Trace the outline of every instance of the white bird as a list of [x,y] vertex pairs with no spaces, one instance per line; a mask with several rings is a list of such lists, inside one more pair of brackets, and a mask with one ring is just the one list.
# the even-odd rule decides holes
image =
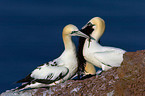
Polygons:
[[74,76],[77,71],[78,67],[78,64],[76,54],[76,49],[74,43],[72,41],[71,36],[81,36],[87,38],[89,37],[83,33],[79,31],[77,27],[71,24],[68,25],[64,27],[62,35],[63,35],[63,40],[65,48],[64,52],[61,55],[61,56],[54,60],[39,66],[35,69],[27,76],[23,79],[16,82],[18,83],[22,83],[25,82],[23,85],[16,89],[23,89],[32,88],[45,87],[52,86],[65,81],[69,79],[73,76]]
[[105,28],[105,24],[104,20],[99,17],[95,17],[91,19],[84,28],[87,26],[92,26],[93,30],[94,29],[92,33],[90,34],[91,38],[91,41],[90,39],[86,39],[84,44],[83,51],[83,55],[85,59],[87,62],[100,68],[102,68],[103,71],[107,71],[109,69],[113,67],[119,67],[121,64],[123,60],[123,55],[126,51],[119,48],[112,47],[102,46],[98,43],[98,41],[104,32]]

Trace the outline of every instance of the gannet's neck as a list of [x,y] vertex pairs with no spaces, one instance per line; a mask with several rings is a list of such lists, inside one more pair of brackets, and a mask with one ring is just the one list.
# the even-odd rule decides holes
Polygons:
[[105,24],[104,20],[98,17],[95,18],[95,19],[91,21],[94,25],[95,23],[94,30],[91,35],[92,37],[98,41],[103,34],[105,29]]
[[72,43],[72,39],[71,36],[67,34],[63,34],[63,40],[65,48],[65,50],[74,50],[75,48],[75,46],[73,42]]

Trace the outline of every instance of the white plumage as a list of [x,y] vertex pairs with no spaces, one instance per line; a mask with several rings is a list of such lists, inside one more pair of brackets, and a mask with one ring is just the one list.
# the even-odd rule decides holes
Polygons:
[[25,84],[24,84],[17,89],[20,89],[32,88],[45,87],[55,85],[71,78],[76,73],[78,68],[78,64],[76,55],[76,51],[75,46],[72,41],[71,36],[80,36],[88,38],[88,36],[80,32],[76,26],[70,24],[66,26],[65,26],[63,30],[63,38],[65,49],[61,56],[54,60],[39,66],[27,76],[23,79],[18,81],[17,83],[20,83],[25,82]]
[[[31,77],[35,78],[36,79],[44,79],[48,80],[46,79],[51,80],[57,80],[55,79],[61,75],[64,76],[66,73],[67,75],[68,70],[69,69],[65,67],[53,66],[45,64],[44,65],[37,68],[31,73]],[[40,74],[42,75],[39,75]]]
[[100,68],[105,71],[113,67],[117,67],[120,66],[120,65],[123,60],[123,54],[127,51],[121,50],[123,49],[113,47],[101,46],[98,42],[98,41],[104,32],[105,28],[105,24],[104,20],[98,17],[93,17],[95,18],[92,18],[86,26],[91,25],[94,30],[91,34],[92,39],[91,40],[87,39],[86,38],[85,43],[83,49],[83,55],[87,62],[89,62],[89,63],[94,65]]

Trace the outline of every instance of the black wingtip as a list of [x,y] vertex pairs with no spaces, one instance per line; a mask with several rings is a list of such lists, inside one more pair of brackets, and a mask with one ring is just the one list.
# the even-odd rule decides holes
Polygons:
[[94,76],[96,76],[96,73],[95,75],[89,74],[84,76],[80,79],[82,80],[93,77]]
[[[11,91],[17,91],[15,92],[19,91],[18,92],[23,91],[24,91],[26,86],[30,84],[29,83],[25,83],[25,84],[20,85],[22,86],[17,87]],[[28,89],[27,87],[26,89]]]
[[30,83],[25,83],[27,84],[24,84],[17,88],[18,90],[21,89],[22,89],[28,85]]
[[18,81],[15,83],[21,83],[26,82],[30,82],[34,79],[30,76],[32,75],[30,74],[25,77],[25,78]]

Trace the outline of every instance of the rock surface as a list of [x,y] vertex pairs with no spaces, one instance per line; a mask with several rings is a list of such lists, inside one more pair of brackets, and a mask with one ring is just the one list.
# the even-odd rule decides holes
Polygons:
[[140,50],[142,51],[132,52],[128,52],[124,54],[124,60],[121,65],[121,67],[115,68],[115,67],[107,71],[102,73],[101,75],[93,76],[93,77],[82,80],[69,80],[64,83],[59,84],[48,89],[42,88],[29,90],[18,92],[14,92],[10,90],[7,91],[1,94],[1,96],[145,96],[145,50]]

